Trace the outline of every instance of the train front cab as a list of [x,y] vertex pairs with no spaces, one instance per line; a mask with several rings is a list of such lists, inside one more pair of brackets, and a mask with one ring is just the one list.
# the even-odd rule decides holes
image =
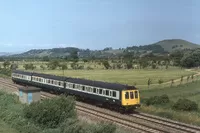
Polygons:
[[137,90],[126,90],[122,91],[122,106],[126,108],[127,110],[132,109],[130,110],[140,107],[140,98],[139,91]]

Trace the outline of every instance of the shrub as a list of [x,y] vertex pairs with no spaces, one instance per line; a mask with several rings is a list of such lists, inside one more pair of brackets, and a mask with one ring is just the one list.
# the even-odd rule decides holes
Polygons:
[[187,99],[180,99],[171,107],[175,110],[188,111],[197,111],[198,109],[198,104],[193,101],[191,101]]
[[43,102],[37,103],[39,102],[33,103],[32,103],[28,106],[24,108],[24,114],[26,118],[30,119],[36,123],[44,127],[53,128],[57,127],[68,118],[72,118],[76,116],[74,108],[75,108],[75,103],[73,98],[71,97],[67,97],[61,96],[63,97],[50,99],[44,100]]
[[87,129],[86,127],[85,133],[115,133],[116,129],[116,126],[114,124],[105,122],[100,122],[102,123],[94,124],[90,125]]
[[102,62],[102,63],[106,69],[109,69],[111,67],[108,61],[106,60]]
[[7,76],[10,76],[11,75],[11,71],[12,70],[3,68],[1,69],[0,70],[0,74]]
[[88,70],[94,70],[92,67],[88,66],[87,69]]
[[163,84],[161,83],[165,82],[161,79],[159,79],[158,82],[159,84]]
[[165,94],[164,95],[158,96],[154,96],[149,98],[145,100],[145,104],[148,106],[150,105],[161,104],[165,104],[170,102],[168,101],[170,101],[168,96]]

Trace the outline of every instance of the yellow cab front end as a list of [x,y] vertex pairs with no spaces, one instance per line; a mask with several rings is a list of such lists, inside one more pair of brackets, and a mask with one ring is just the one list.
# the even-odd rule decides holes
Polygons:
[[122,101],[122,106],[126,108],[127,110],[131,109],[135,109],[139,107],[140,107],[140,98],[139,91],[137,90],[123,90],[122,93],[121,97],[122,99],[121,103]]

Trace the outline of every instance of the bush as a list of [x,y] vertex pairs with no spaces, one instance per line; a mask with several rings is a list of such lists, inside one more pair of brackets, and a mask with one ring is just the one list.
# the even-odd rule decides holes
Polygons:
[[165,104],[170,102],[168,101],[170,101],[168,96],[165,94],[161,96],[154,96],[149,98],[145,100],[145,104],[148,106],[150,105],[161,104]]
[[171,107],[175,110],[188,111],[197,111],[198,109],[198,104],[193,101],[191,101],[187,99],[180,99]]
[[73,98],[71,97],[67,97],[67,98],[63,96],[64,97],[49,99],[39,103],[38,102],[34,103],[32,103],[28,106],[24,108],[24,113],[26,118],[30,119],[35,122],[35,123],[40,125],[43,127],[53,128],[57,127],[68,118],[72,118],[76,116],[75,110],[75,103]]
[[161,83],[165,82],[161,79],[159,79],[158,82],[159,84],[163,84]]
[[50,99],[46,99],[40,102],[34,103],[29,104],[31,105],[25,105],[21,104],[18,100],[18,97],[15,95],[6,94],[5,92],[0,92],[0,119],[4,121],[6,123],[12,128],[16,129],[20,133],[114,133],[116,129],[115,125],[107,123],[88,124],[87,122],[82,122],[77,119],[75,112],[75,106],[74,99],[71,97],[61,97]]
[[12,70],[3,68],[1,69],[0,70],[0,74],[7,76],[11,76],[11,71]]
[[116,126],[115,125],[111,123],[101,122],[102,123],[94,124],[90,125],[89,127],[85,129],[85,133],[115,133],[116,129]]
[[9,125],[10,125],[10,127],[15,129],[22,133],[22,132],[27,133],[38,133],[41,129],[37,127],[33,124],[23,117],[23,111],[22,113],[23,105],[18,102],[18,100],[17,96],[13,95],[7,94],[4,92],[0,92],[0,119],[2,120]]
[[88,70],[94,70],[92,67],[88,66],[87,69]]

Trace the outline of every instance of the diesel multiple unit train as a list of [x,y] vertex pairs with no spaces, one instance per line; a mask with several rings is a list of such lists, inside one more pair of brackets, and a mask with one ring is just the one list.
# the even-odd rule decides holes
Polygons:
[[67,77],[58,76],[46,74],[37,73],[33,72],[29,72],[18,70],[14,70],[12,73],[12,80],[14,83],[32,86],[42,88],[43,91],[53,92],[61,94],[63,93],[76,96],[78,98],[86,99],[91,101],[96,104],[100,104],[109,106],[113,108],[118,109],[125,111],[132,110],[140,106],[140,98],[139,91],[133,86],[124,85],[120,84],[103,82],[99,81],[95,81],[83,79]]

